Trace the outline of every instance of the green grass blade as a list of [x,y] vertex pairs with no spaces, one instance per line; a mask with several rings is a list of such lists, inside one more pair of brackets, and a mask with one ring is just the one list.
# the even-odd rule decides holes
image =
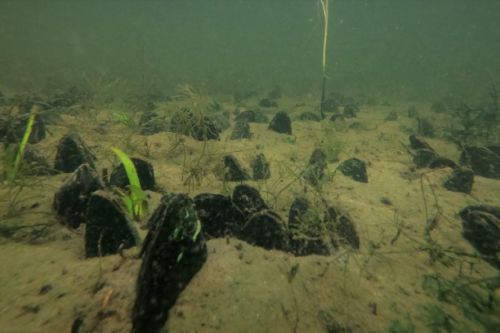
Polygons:
[[117,148],[111,148],[113,152],[117,155],[123,165],[127,175],[129,182],[130,198],[124,198],[124,201],[127,206],[127,210],[131,210],[134,218],[140,219],[147,214],[147,206],[146,197],[142,189],[138,175],[135,166],[132,161],[128,156],[128,155],[121,150]]
[[124,167],[130,184],[131,188],[135,187],[141,189],[141,187],[138,175],[135,166],[132,161],[128,156],[128,155],[121,150],[117,148],[111,148],[113,152],[117,155]]
[[21,141],[18,146],[14,158],[14,151],[10,147],[6,150],[4,158],[4,173],[6,181],[11,181],[15,180],[18,174],[20,167],[22,161],[24,156],[25,150],[33,129],[33,126],[36,114],[35,109],[30,115]]
[[35,117],[35,111],[34,113],[33,111],[28,120],[27,126],[23,135],[16,157],[14,164],[14,169],[17,171],[24,155],[24,153],[28,140],[31,135]]

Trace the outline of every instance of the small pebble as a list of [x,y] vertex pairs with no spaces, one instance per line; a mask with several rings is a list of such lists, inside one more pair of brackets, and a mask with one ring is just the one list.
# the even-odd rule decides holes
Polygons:
[[43,285],[40,290],[39,293],[39,295],[44,295],[51,291],[53,288],[53,287],[50,283],[46,283],[48,284]]
[[29,304],[25,305],[21,308],[26,312],[27,312],[35,314],[39,312],[40,308],[41,307],[37,304]]
[[380,198],[380,202],[386,205],[391,206],[392,206],[392,202],[389,198],[385,197],[381,197],[383,198]]

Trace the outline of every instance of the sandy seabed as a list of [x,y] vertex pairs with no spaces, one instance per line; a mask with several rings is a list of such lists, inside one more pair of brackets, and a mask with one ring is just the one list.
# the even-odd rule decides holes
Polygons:
[[[282,98],[278,109],[267,109],[270,119],[276,110],[286,110],[293,120],[293,135],[278,134],[267,129],[267,124],[251,124],[252,139],[229,140],[231,129],[222,132],[220,141],[199,142],[188,137],[182,137],[182,149],[179,148],[179,136],[166,132],[143,137],[117,121],[113,114],[122,110],[110,107],[98,111],[64,114],[48,126],[50,135],[36,146],[53,162],[57,140],[69,131],[77,131],[97,157],[98,169],[116,164],[110,147],[120,147],[132,155],[148,159],[154,165],[157,183],[168,192],[187,192],[192,196],[204,192],[228,194],[237,183],[222,182],[214,173],[221,156],[231,152],[246,168],[258,152],[264,153],[271,166],[271,179],[246,182],[259,189],[266,202],[286,220],[294,197],[305,195],[321,210],[324,202],[341,207],[348,212],[356,227],[361,245],[359,250],[340,249],[333,255],[296,257],[289,253],[259,248],[233,238],[208,240],[208,260],[184,291],[171,310],[164,332],[429,332],[434,328],[452,327],[452,332],[484,332],[486,321],[499,324],[499,290],[489,295],[493,300],[491,313],[482,313],[482,322],[463,312],[468,299],[437,297],[428,291],[429,276],[459,283],[495,277],[499,272],[481,259],[456,254],[461,252],[475,255],[475,250],[462,236],[462,222],[457,213],[467,205],[478,203],[497,205],[500,201],[500,181],[476,176],[471,195],[447,191],[441,184],[451,173],[451,169],[415,169],[407,149],[409,134],[416,132],[416,120],[406,117],[409,104],[395,103],[389,106],[362,106],[358,117],[335,123],[327,120],[320,122],[295,120],[302,111],[315,111],[314,102]],[[79,332],[126,332],[131,330],[130,316],[135,296],[135,286],[140,264],[137,247],[127,250],[123,254],[89,259],[84,258],[84,227],[71,231],[59,223],[52,209],[53,195],[70,174],[31,178],[18,197],[13,195],[15,189],[5,184],[0,187],[0,223],[14,227],[14,233],[0,238],[0,332],[70,332],[76,319],[83,320]],[[330,158],[327,178],[318,191],[311,188],[299,177],[313,150],[322,147]],[[439,133],[449,121],[446,115],[429,113],[429,103],[414,104],[421,114],[433,121],[439,134],[434,138],[425,139],[441,154],[457,161],[460,153],[455,145],[441,138]],[[368,163],[368,183],[359,183],[335,171],[338,163],[352,156]],[[202,183],[184,184],[189,167],[202,160]],[[437,215],[435,228],[431,232],[434,247],[424,239],[427,218]],[[158,106],[158,112],[168,113],[180,107],[176,101]],[[384,121],[390,110],[398,114],[397,121]],[[223,109],[231,111],[237,107],[230,102],[221,102]],[[159,201],[160,194],[151,193],[151,207]],[[290,280],[289,271],[298,267],[296,275]]]

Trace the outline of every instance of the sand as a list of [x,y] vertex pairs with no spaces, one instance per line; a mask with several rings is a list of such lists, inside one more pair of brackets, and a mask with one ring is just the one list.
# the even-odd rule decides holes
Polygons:
[[[323,202],[341,207],[348,212],[355,224],[361,243],[360,250],[340,249],[335,255],[295,257],[288,253],[264,250],[233,238],[208,240],[208,260],[183,292],[172,309],[164,331],[174,332],[425,332],[450,325],[454,332],[485,331],[485,326],[463,313],[464,300],[446,301],[433,296],[424,287],[425,277],[438,276],[446,280],[494,278],[499,272],[482,260],[455,254],[459,252],[474,254],[475,250],[462,236],[462,223],[457,214],[466,205],[477,203],[498,205],[500,201],[500,181],[476,176],[471,195],[447,191],[441,184],[451,173],[450,168],[414,170],[408,150],[408,135],[416,130],[416,121],[406,116],[409,103],[397,102],[390,106],[363,106],[358,117],[341,123],[294,121],[292,136],[270,132],[265,124],[251,124],[252,139],[229,141],[230,129],[224,132],[220,141],[207,142],[202,157],[203,143],[186,137],[164,132],[148,136],[140,135],[116,121],[112,114],[124,109],[107,106],[94,112],[66,114],[49,126],[50,136],[37,145],[52,161],[58,139],[69,130],[76,130],[97,156],[99,169],[117,164],[109,147],[120,147],[132,155],[147,158],[154,166],[158,185],[167,191],[195,194],[206,192],[228,194],[237,183],[222,182],[214,173],[223,154],[232,152],[248,169],[252,157],[263,151],[271,165],[271,179],[247,183],[258,188],[267,203],[286,220],[292,200],[299,195],[307,195],[321,211]],[[0,224],[19,227],[14,233],[0,239],[0,332],[70,332],[76,318],[84,319],[79,332],[127,332],[131,329],[130,315],[135,296],[135,287],[140,261],[137,257],[140,248],[132,248],[119,255],[88,259],[84,257],[83,228],[73,231],[60,225],[51,207],[54,193],[69,175],[30,178],[18,198],[11,194],[17,189],[3,184],[0,188]],[[317,192],[298,177],[315,147],[322,147],[338,160],[328,163],[328,178]],[[433,119],[439,134],[428,142],[442,155],[457,160],[459,155],[457,147],[440,136],[449,120],[446,115],[428,113],[429,103],[415,104],[419,112]],[[368,183],[358,183],[334,170],[339,162],[352,156],[368,162]],[[314,100],[301,101],[286,98],[279,101],[281,110],[286,110],[295,118],[301,111],[314,111]],[[435,215],[440,210],[431,236],[440,255],[431,257],[430,245],[424,238],[426,219]],[[500,293],[497,289],[492,295],[494,306],[485,316],[498,323],[498,306]],[[202,174],[200,183],[184,184],[189,168]],[[170,102],[160,106],[159,111],[167,113],[178,108],[181,102]],[[400,115],[397,121],[387,122],[383,119],[392,110]],[[232,111],[235,107],[229,99],[221,101],[224,109]],[[429,314],[437,308],[447,315],[436,318]],[[158,202],[160,195],[152,193],[151,206]],[[348,128],[354,122],[360,122],[357,129]],[[392,204],[381,203],[381,198],[388,198]],[[289,274],[293,268],[298,270],[292,279]],[[423,197],[427,203],[427,217]]]

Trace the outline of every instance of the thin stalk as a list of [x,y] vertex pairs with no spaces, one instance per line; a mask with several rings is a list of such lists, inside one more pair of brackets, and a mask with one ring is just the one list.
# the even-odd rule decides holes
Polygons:
[[321,119],[325,119],[323,107],[325,99],[326,83],[326,77],[323,73],[322,86],[321,92],[320,109],[320,115]]
[[320,106],[320,113],[321,119],[324,119],[324,112],[323,107],[325,99],[326,83],[326,66],[327,46],[328,34],[329,12],[329,0],[320,0],[321,7],[322,7],[324,27],[323,36],[323,40],[322,63],[322,72],[323,76],[322,83],[321,97]]
[[322,6],[324,22],[323,48],[322,57],[322,65],[323,75],[325,75],[326,69],[326,65],[327,45],[328,32],[329,4],[329,0],[320,0]]

